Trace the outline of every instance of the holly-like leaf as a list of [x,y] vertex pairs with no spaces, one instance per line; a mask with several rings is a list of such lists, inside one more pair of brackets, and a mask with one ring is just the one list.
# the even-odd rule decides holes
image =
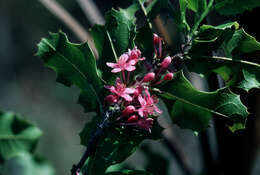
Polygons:
[[[202,26],[199,31],[193,42],[192,48],[189,52],[190,58],[185,61],[187,66],[190,71],[198,73],[207,76],[214,72],[220,75],[225,81],[227,86],[234,86],[243,89],[247,91],[253,88],[258,88],[260,83],[259,75],[260,67],[258,64],[248,61],[244,58],[240,58],[242,54],[260,50],[260,43],[253,37],[248,34],[242,29],[238,29],[238,24],[235,22],[233,22],[218,26],[214,26],[206,25]],[[213,51],[220,51],[224,51],[227,57],[221,57],[211,56]]]
[[45,65],[53,69],[57,74],[57,81],[67,86],[75,85],[81,89],[85,100],[84,101],[81,97],[80,102],[84,102],[83,106],[86,107],[85,110],[89,111],[97,109],[98,96],[103,87],[102,85],[102,81],[98,74],[96,66],[96,60],[88,44],[89,43],[78,44],[74,44],[69,42],[66,35],[61,32],[57,33],[51,33],[49,38],[43,38],[38,45],[38,50],[37,55],[44,61]]
[[237,30],[239,26],[240,25],[236,22],[230,22],[218,26],[204,25],[201,26],[195,37],[192,42],[192,46],[190,50],[189,51],[189,55],[212,55],[212,52],[215,51],[220,48],[225,41],[229,41],[234,33],[236,28]]
[[136,170],[122,170],[124,171],[116,172],[111,172],[105,174],[107,175],[152,175],[152,174],[146,171]]
[[241,103],[239,95],[234,94],[227,88],[220,89],[216,91],[212,92],[204,92],[196,90],[191,84],[184,76],[182,72],[178,72],[172,81],[170,81],[161,86],[158,94],[164,98],[169,108],[170,112],[173,122],[178,124],[181,128],[187,128],[191,129],[195,131],[201,131],[208,127],[209,120],[212,118],[212,114],[230,119],[234,123],[240,123],[243,127],[245,124],[246,118],[248,114],[246,107]]
[[[110,128],[106,129],[103,136],[99,139],[99,143],[97,147],[96,153],[92,156],[90,158],[86,168],[84,169],[90,174],[103,175],[109,166],[123,162],[127,158],[134,153],[141,142],[146,139],[152,139],[154,140],[161,139],[161,133],[163,130],[155,119],[153,126],[151,134],[145,131],[131,127],[127,127],[123,129],[115,128]],[[93,128],[94,124],[96,124],[96,118],[91,123],[86,125],[86,127],[81,133],[81,143],[86,146],[88,142],[89,136],[88,136]]]
[[229,16],[232,15],[236,15],[242,13],[247,10],[249,10],[249,11],[255,8],[260,6],[260,1],[256,0],[246,0],[248,1],[242,0],[216,0],[216,3],[215,8],[217,11],[219,13],[223,15]]
[[42,133],[39,128],[38,128],[34,125],[33,124],[22,119],[18,116],[13,113],[9,112],[5,113],[0,111],[0,162],[8,159],[11,157],[21,153],[28,152],[33,152],[39,139],[42,134]]
[[232,38],[225,43],[224,42],[223,48],[227,56],[234,56],[239,58],[239,56],[245,53],[248,53],[256,51],[260,51],[260,43],[252,36],[251,36],[242,29],[238,29],[240,30],[236,30],[232,36]]
[[48,162],[41,158],[36,156],[32,156],[31,154],[27,153],[21,153],[23,154],[19,154],[13,157],[8,160],[3,164],[2,171],[0,171],[0,175],[1,173],[4,175],[18,175],[16,174],[23,175],[54,175],[55,173],[54,169],[53,168]]
[[96,25],[91,29],[91,33],[96,47],[99,53],[98,66],[102,72],[103,78],[110,83],[115,79],[115,75],[111,73],[111,68],[107,67],[106,64],[108,62],[115,62],[119,56],[125,52],[130,48],[134,48],[134,39],[136,35],[135,16],[134,18],[135,13],[139,8],[135,4],[125,9],[121,9],[117,10],[113,9],[106,13],[106,25]]
[[88,162],[87,169],[88,174],[103,175],[108,167],[115,164],[120,163],[130,156],[131,154],[135,152],[136,149],[143,139],[141,138],[130,136],[132,137],[127,137],[124,135],[119,131],[115,129],[107,129],[109,130],[105,131],[105,135],[101,138],[97,147],[96,153],[92,156],[90,158]]

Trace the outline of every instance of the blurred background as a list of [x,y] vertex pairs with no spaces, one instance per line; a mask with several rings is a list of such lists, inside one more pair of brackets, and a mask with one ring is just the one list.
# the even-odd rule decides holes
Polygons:
[[[54,166],[58,175],[69,174],[72,165],[79,160],[85,148],[80,145],[79,133],[86,122],[90,120],[92,116],[83,112],[83,108],[76,103],[80,91],[74,87],[69,88],[55,82],[56,76],[52,70],[43,66],[43,62],[34,55],[37,50],[37,44],[42,37],[47,37],[49,32],[64,31],[73,43],[84,41],[89,37],[86,32],[95,23],[104,24],[104,13],[113,7],[127,7],[130,1],[110,0],[25,0],[0,0],[0,109],[6,111],[14,111],[37,124],[44,132],[38,146],[37,153],[45,156]],[[248,94],[244,93],[242,97],[243,102],[248,106],[251,113],[248,120],[248,129],[231,134],[219,119],[212,121],[212,127],[205,132],[196,137],[192,131],[180,129],[176,126],[171,126],[163,133],[168,137],[167,141],[152,142],[146,141],[134,155],[129,158],[123,166],[138,169],[146,169],[156,175],[177,175],[208,174],[212,175],[219,174],[260,175],[260,155],[259,151],[260,131],[260,90],[252,90]],[[207,20],[212,24],[218,24],[227,20],[238,20],[241,25],[249,33],[254,36],[260,41],[260,28],[252,19],[259,17],[260,7],[250,12],[246,12],[242,15],[228,19],[219,16],[213,13]],[[162,36],[170,47],[174,48],[179,36],[172,21],[167,18],[167,14],[162,13],[153,23],[157,32]],[[204,90],[214,89],[216,77],[212,77],[212,82],[208,83],[193,74],[189,74],[191,79],[195,86]],[[248,56],[252,58],[260,58],[257,54]],[[76,26],[74,19],[82,25]],[[66,11],[74,17],[67,16]],[[114,169],[121,169],[117,165]],[[64,16],[67,21],[61,20]]]

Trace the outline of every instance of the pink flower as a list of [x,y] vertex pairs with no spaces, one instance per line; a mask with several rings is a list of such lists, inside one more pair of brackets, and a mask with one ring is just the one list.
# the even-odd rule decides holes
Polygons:
[[144,88],[142,85],[143,84],[137,84],[135,87],[134,97],[138,97],[141,93],[142,95],[142,92]]
[[116,86],[105,86],[105,88],[109,89],[111,93],[112,93],[118,96],[123,98],[127,101],[132,101],[132,97],[128,94],[132,94],[136,91],[135,90],[134,88],[126,88],[126,85],[121,82],[120,78],[117,78],[116,81]]
[[160,114],[162,113],[160,109],[155,105],[158,101],[158,99],[154,96],[150,96],[150,94],[147,89],[145,90],[146,96],[142,97],[141,93],[138,97],[138,100],[141,106],[139,109],[137,109],[139,115],[143,117],[148,117],[148,115],[154,115],[156,113]]
[[139,119],[137,122],[137,126],[150,132],[151,134],[151,130],[153,123],[154,120],[151,118],[147,118],[143,119]]
[[129,49],[128,51],[129,61],[133,61],[135,65],[138,61],[142,61],[146,58],[142,57],[144,58],[140,58],[141,54],[141,52],[138,48],[137,50],[137,47],[135,47],[131,50]]
[[111,72],[115,73],[120,72],[126,70],[130,72],[136,69],[134,65],[137,63],[133,60],[127,60],[129,59],[129,55],[127,54],[122,54],[119,58],[117,62],[118,63],[109,63],[111,62],[106,63],[109,67],[113,68]]

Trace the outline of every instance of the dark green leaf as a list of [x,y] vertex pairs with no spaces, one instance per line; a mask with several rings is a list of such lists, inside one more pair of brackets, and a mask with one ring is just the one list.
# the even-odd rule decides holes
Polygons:
[[146,57],[146,59],[151,60],[153,57],[154,50],[153,41],[153,33],[150,28],[148,24],[139,29],[135,40],[137,46],[142,52],[142,56]]
[[225,15],[229,16],[232,15],[236,15],[240,13],[242,13],[247,10],[251,10],[255,8],[260,6],[260,1],[258,0],[216,0],[216,3],[215,8],[219,14]]
[[20,153],[27,152],[33,152],[38,141],[42,133],[36,126],[22,119],[13,113],[10,112],[4,113],[0,111],[0,162],[7,159]]
[[87,166],[87,170],[89,174],[102,175],[103,175],[108,167],[115,164],[120,163],[130,156],[131,154],[135,152],[136,149],[143,139],[142,137],[138,137],[130,136],[132,137],[127,137],[119,131],[115,129],[110,129],[106,131],[105,135],[101,138],[96,151],[95,155],[91,156]]
[[217,26],[205,25],[201,26],[195,37],[192,42],[192,46],[189,52],[190,55],[211,55],[213,51],[215,51],[220,48],[225,41],[229,41],[229,40],[232,36],[237,28],[239,27],[238,23],[234,22],[231,22]]
[[34,157],[31,155],[27,153],[23,153],[15,156],[11,158],[3,164],[2,173],[4,175],[49,175],[54,175],[55,173],[53,167],[47,162],[41,158],[34,156]]
[[[161,138],[161,133],[163,129],[159,125],[155,119],[152,130],[151,134],[146,131],[136,129],[132,127],[120,128],[122,129],[116,128],[110,128],[106,130],[104,135],[100,139],[95,155],[91,156],[87,166],[87,170],[90,174],[94,173],[96,175],[103,175],[106,170],[109,166],[123,162],[127,158],[134,153],[141,142],[145,139],[151,139],[156,140]],[[87,134],[94,125],[85,125],[87,126],[81,134],[82,142],[85,146],[87,143]]]
[[124,170],[120,172],[111,172],[105,174],[107,175],[152,175],[152,174],[146,171],[136,170]]
[[[74,44],[69,42],[65,34],[61,32],[57,33],[51,33],[49,38],[43,38],[38,45],[38,50],[37,55],[41,57],[44,61],[45,65],[51,68],[57,72],[57,81],[63,84],[68,86],[75,85],[81,89],[84,93],[85,101],[92,100],[88,104],[88,110],[94,110],[98,107],[96,101],[98,98],[98,94],[101,90],[103,88],[101,79],[98,75],[96,65],[96,61],[94,56],[88,44],[87,43],[81,44]],[[79,101],[84,101],[83,99]]]
[[224,117],[229,119],[235,123],[241,123],[242,126],[244,126],[248,113],[245,106],[241,103],[239,95],[233,94],[230,90],[226,88],[222,89],[212,92],[204,92],[196,90],[189,82],[184,76],[182,72],[178,72],[172,81],[165,84],[161,87],[159,95],[163,97],[170,107],[169,101],[173,100],[172,105],[171,112],[171,116],[174,122],[178,124],[181,128],[187,128],[191,129],[195,131],[201,131],[208,127],[208,123],[211,118],[213,114]]
[[108,62],[115,62],[118,57],[129,49],[134,47],[134,39],[136,35],[135,17],[134,16],[135,12],[139,9],[135,4],[126,9],[122,9],[118,10],[113,9],[106,13],[106,23],[104,26],[100,25],[96,25],[91,29],[91,33],[93,37],[94,42],[99,54],[98,66],[102,72],[103,78],[111,84],[115,78],[115,74],[111,74],[111,68],[107,67],[106,64]]
[[[253,37],[248,34],[242,29],[238,29],[238,23],[227,23],[227,24],[216,26],[205,25],[201,27],[198,33],[193,42],[192,48],[189,52],[191,59],[187,59],[185,62],[189,70],[207,76],[214,72],[220,75],[226,81],[226,85],[235,86],[243,89],[247,91],[253,88],[258,88],[260,83],[259,75],[260,67],[259,65],[251,62],[246,61],[246,59],[241,60],[241,56],[242,54],[260,50],[260,43]],[[211,56],[212,52],[221,51],[222,49],[229,58],[215,57]]]
[[253,37],[246,33],[243,29],[238,29],[240,30],[236,30],[232,36],[232,38],[223,45],[223,48],[225,52],[228,57],[233,55],[236,56],[236,57],[242,55],[240,54],[248,53],[256,51],[260,51],[260,43]]

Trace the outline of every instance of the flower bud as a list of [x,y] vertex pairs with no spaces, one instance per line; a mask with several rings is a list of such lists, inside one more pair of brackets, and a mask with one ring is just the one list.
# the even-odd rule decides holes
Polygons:
[[127,123],[132,123],[138,121],[139,117],[136,115],[132,115],[132,116],[128,118]]
[[116,103],[117,101],[117,96],[113,95],[108,95],[105,99],[105,101],[109,103],[110,104]]
[[153,44],[156,45],[160,43],[161,39],[157,34],[153,34]]
[[172,80],[173,78],[173,73],[167,73],[164,77],[163,79],[166,81]]
[[131,105],[128,106],[124,109],[122,114],[123,116],[127,116],[134,112],[135,112],[135,107]]
[[155,73],[151,72],[151,73],[146,74],[143,79],[143,82],[149,82],[153,80],[154,80],[155,76]]
[[168,57],[164,58],[163,62],[161,64],[162,68],[167,68],[171,62],[171,60],[172,60],[170,56],[166,56]]

